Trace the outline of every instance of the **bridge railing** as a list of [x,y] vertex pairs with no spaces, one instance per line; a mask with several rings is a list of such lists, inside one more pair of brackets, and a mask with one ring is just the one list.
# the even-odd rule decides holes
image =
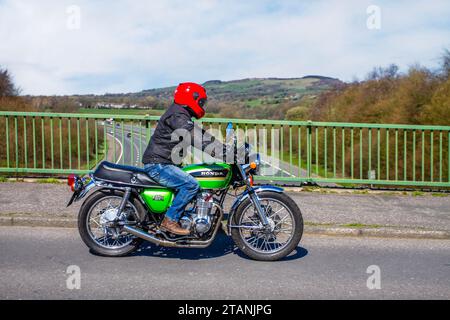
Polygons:
[[[254,150],[264,155],[265,164],[270,170],[265,170],[265,176],[256,177],[261,180],[296,183],[309,182],[354,185],[385,185],[439,187],[450,187],[450,126],[440,126],[317,122],[307,121],[285,121],[207,118],[200,121],[204,128],[223,133],[228,122],[233,122],[240,142],[246,140],[254,146]],[[144,151],[159,117],[155,116],[13,112],[0,112],[0,173],[51,174],[85,173],[91,170],[103,159],[119,163],[139,166]],[[190,158],[195,161],[200,158]]]

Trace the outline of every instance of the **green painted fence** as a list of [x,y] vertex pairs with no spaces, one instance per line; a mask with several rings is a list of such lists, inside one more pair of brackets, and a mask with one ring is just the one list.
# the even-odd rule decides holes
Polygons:
[[[266,166],[270,168],[271,175],[257,177],[257,179],[300,184],[304,182],[357,185],[382,185],[440,187],[450,187],[450,126],[438,126],[314,122],[308,121],[282,121],[208,118],[201,121],[204,127],[224,131],[227,122],[233,122],[241,141],[246,140],[267,159]],[[16,112],[0,112],[0,173],[13,174],[21,173],[32,174],[53,174],[86,173],[93,169],[99,161],[105,159],[119,163],[139,166],[141,157],[159,117],[155,116],[111,115]]]

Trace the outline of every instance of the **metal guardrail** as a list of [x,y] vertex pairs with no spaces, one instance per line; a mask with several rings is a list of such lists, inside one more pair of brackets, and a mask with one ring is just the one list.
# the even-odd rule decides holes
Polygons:
[[[256,179],[296,183],[333,183],[353,185],[382,185],[440,187],[450,187],[450,126],[438,126],[318,122],[306,121],[285,121],[207,118],[200,121],[204,127],[217,129],[222,132],[228,122],[233,122],[239,133],[256,147],[257,151],[265,153],[270,159],[276,156],[272,146],[279,146],[279,156],[274,174]],[[14,112],[0,112],[0,173],[60,174],[89,172],[104,157],[111,161],[139,166],[141,157],[159,117],[154,116]]]

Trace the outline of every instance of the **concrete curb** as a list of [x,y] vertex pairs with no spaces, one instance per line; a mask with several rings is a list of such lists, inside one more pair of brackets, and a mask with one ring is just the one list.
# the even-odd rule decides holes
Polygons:
[[72,218],[60,218],[54,217],[50,218],[46,217],[32,217],[20,216],[16,217],[12,216],[11,217],[7,216],[0,216],[0,226],[18,226],[41,227],[56,227],[73,228],[77,228],[77,220]]
[[305,226],[304,231],[305,234],[337,236],[352,236],[371,237],[394,238],[403,238],[426,239],[450,239],[450,231],[434,230],[428,230],[408,228],[389,227],[371,228],[354,228],[334,226],[316,227],[318,226]]
[[[304,233],[308,235],[341,236],[364,237],[400,238],[429,239],[446,239],[450,240],[450,231],[434,230],[428,230],[409,228],[390,227],[370,228],[355,228],[335,226],[315,226],[305,225],[304,229]],[[52,227],[77,228],[77,219],[72,218],[44,217],[8,216],[0,216],[0,226],[14,226],[43,227]],[[221,225],[224,227],[225,223]]]

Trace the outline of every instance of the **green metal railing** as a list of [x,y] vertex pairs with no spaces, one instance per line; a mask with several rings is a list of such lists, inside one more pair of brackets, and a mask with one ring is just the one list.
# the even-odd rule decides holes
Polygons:
[[[223,132],[228,122],[233,122],[239,139],[249,141],[266,159],[265,165],[271,169],[269,175],[256,177],[261,180],[298,183],[304,182],[357,185],[384,185],[438,187],[450,187],[450,127],[382,124],[340,123],[301,121],[283,121],[209,118],[201,121],[203,127]],[[16,112],[0,112],[0,173],[54,174],[85,173],[93,169],[99,161],[106,159],[118,163],[139,166],[142,155],[159,117],[155,116],[110,115]]]

